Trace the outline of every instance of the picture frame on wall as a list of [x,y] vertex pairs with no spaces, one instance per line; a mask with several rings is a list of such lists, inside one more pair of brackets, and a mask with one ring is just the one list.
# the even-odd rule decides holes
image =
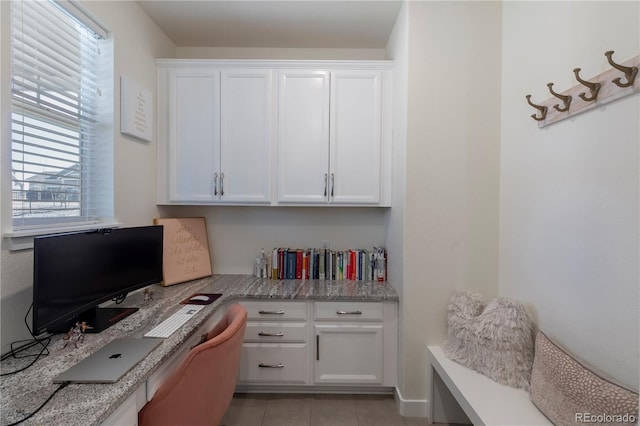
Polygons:
[[128,135],[147,142],[151,142],[153,137],[153,112],[154,108],[153,95],[151,91],[144,88],[137,84],[134,80],[127,76],[121,76],[121,133]]

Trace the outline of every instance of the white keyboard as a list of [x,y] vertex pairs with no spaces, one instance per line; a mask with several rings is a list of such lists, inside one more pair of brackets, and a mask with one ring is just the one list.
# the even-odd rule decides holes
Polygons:
[[148,337],[167,338],[177,330],[196,314],[205,307],[203,305],[184,305],[183,307],[148,332],[144,334],[144,337]]

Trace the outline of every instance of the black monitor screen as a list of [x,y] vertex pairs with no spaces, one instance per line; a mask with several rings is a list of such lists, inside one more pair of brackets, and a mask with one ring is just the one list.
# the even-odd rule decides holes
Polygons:
[[[85,312],[94,313],[98,304],[120,296],[124,297],[129,292],[162,281],[163,226],[146,226],[144,227],[122,228],[39,237],[34,240],[33,326],[35,335],[48,331],[65,331]],[[89,315],[89,325],[101,328],[99,324],[91,324],[95,319]],[[113,318],[107,320],[109,326],[119,314],[113,314]]]

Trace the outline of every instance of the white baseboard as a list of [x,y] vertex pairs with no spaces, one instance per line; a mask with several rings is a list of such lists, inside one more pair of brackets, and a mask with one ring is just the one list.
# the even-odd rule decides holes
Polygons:
[[402,395],[399,389],[396,387],[394,390],[394,395],[397,408],[400,415],[406,417],[427,417],[430,412],[430,404],[428,400],[413,400],[405,399]]

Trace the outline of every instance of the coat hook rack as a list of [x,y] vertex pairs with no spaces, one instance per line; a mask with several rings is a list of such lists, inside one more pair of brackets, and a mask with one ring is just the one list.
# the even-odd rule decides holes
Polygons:
[[616,78],[612,80],[613,83],[622,88],[632,86],[634,82],[636,76],[638,72],[638,67],[633,67],[623,66],[616,63],[612,60],[612,56],[615,51],[608,51],[604,53],[607,58],[610,65],[624,73],[627,80],[627,83],[622,83],[621,78]]
[[[569,89],[559,92],[553,89],[554,83],[547,83],[548,90],[553,95],[536,105],[530,101],[531,95],[526,96],[528,104],[540,111],[530,117],[538,122],[538,128],[545,127],[554,123],[602,106],[614,101],[640,92],[640,78],[636,78],[640,67],[640,54],[618,65],[612,60],[613,50],[604,53],[612,67],[588,79],[584,79],[580,77],[581,68],[574,68],[573,72],[578,83]],[[620,72],[625,73],[621,79]]]
[[553,84],[555,83],[548,83],[547,86],[551,94],[556,97],[563,101],[564,106],[561,109],[558,103],[553,106],[558,112],[564,112],[568,111],[571,103],[572,97],[573,96],[567,95],[562,95],[558,93],[556,93],[553,89]]
[[595,82],[595,83],[583,80],[579,75],[581,68],[574,68],[573,72],[574,72],[577,81],[588,88],[591,92],[591,96],[587,97],[585,92],[579,93],[578,96],[586,102],[592,102],[597,100],[597,96],[599,91],[601,87],[601,83]]
[[530,97],[531,99],[531,95],[526,95],[527,102],[533,107],[539,110],[540,114],[539,118],[536,114],[531,115],[532,118],[537,121],[543,121],[546,117],[548,109],[546,106],[543,106],[537,105],[531,102]]

